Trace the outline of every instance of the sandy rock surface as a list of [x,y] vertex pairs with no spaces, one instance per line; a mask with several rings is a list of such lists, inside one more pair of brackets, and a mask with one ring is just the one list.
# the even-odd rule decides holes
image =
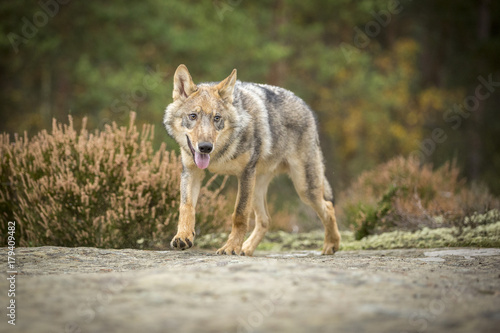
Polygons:
[[283,253],[257,252],[255,257],[217,256],[208,251],[191,250],[180,252],[166,251],[118,250],[87,248],[38,247],[16,249],[16,326],[8,324],[7,310],[8,298],[7,250],[3,248],[0,290],[3,318],[0,323],[0,332],[314,332],[498,332],[500,325],[500,249],[417,249],[374,251],[342,251],[333,256],[320,256],[318,252],[295,252]]

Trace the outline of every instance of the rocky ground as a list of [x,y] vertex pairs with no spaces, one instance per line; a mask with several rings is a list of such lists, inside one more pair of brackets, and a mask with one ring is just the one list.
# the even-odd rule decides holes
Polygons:
[[[500,249],[455,248],[359,251],[342,251],[333,256],[321,256],[315,251],[291,252],[257,252],[255,257],[217,256],[211,251],[191,250],[181,252],[167,251],[115,250],[83,248],[39,247],[16,249],[17,276],[15,282],[16,326],[9,325],[5,315],[9,285],[7,269],[3,270],[0,284],[3,318],[0,324],[0,332],[447,332],[497,332],[500,325]],[[7,267],[7,249],[2,250],[2,267]]]

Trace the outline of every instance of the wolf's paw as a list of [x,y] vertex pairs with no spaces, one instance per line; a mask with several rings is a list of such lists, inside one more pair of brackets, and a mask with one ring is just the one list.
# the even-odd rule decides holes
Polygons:
[[172,240],[170,244],[171,248],[179,250],[184,250],[192,247],[194,242],[195,231],[194,233],[194,230],[191,234],[179,233],[176,234]]
[[324,255],[332,255],[337,251],[339,250],[340,245],[340,241],[333,243],[324,243],[323,249],[321,254]]
[[252,256],[254,251],[255,251],[255,248],[254,248],[250,245],[245,242],[242,247],[240,255],[248,256]]
[[236,244],[230,241],[228,241],[224,246],[216,251],[216,254],[223,255],[238,255],[241,253],[241,249],[242,249],[241,245]]

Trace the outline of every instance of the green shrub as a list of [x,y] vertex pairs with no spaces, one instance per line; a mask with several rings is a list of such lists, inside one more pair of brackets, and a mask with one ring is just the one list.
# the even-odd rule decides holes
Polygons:
[[391,229],[392,225],[391,221],[387,220],[386,217],[391,211],[393,198],[396,196],[401,189],[394,187],[390,187],[387,193],[385,193],[380,201],[375,205],[364,205],[358,202],[358,210],[357,215],[359,220],[359,224],[355,232],[355,239],[359,240],[364,237],[374,233],[375,230],[386,229]]
[[460,172],[454,163],[448,163],[439,168],[435,169],[429,164],[420,166],[416,160],[398,157],[390,161],[360,175],[347,191],[341,194],[339,210],[340,221],[348,225],[355,234],[357,240],[369,235],[396,230],[416,231],[424,228],[457,227],[473,227],[483,224],[484,219],[474,218],[474,214],[480,214],[499,207],[499,200],[493,197],[486,188],[474,184],[470,186],[459,176]]
[[[16,134],[14,141],[10,142],[8,133],[0,135],[0,207],[3,220],[15,220],[17,224],[16,237],[19,244],[23,246],[55,245],[60,246],[90,246],[120,248],[127,247],[164,247],[175,233],[179,204],[179,185],[182,166],[179,158],[172,152],[168,152],[164,143],[156,152],[152,145],[154,126],[145,124],[140,133],[134,124],[135,114],[132,112],[129,127],[119,127],[114,123],[103,130],[90,133],[86,128],[86,118],[79,133],[74,128],[71,116],[67,126],[53,122],[52,132],[43,131],[31,139]],[[211,208],[197,213],[198,234],[216,231],[224,224],[228,212],[225,197],[219,193],[225,183],[225,178],[220,186],[214,185],[215,176],[201,189],[199,206]],[[1,244],[6,244],[6,223],[2,223],[0,233]]]

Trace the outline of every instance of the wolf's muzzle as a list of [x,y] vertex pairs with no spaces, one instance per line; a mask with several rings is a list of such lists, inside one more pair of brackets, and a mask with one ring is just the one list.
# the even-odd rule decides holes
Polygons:
[[212,144],[208,142],[203,142],[199,144],[198,145],[198,150],[195,150],[188,136],[186,135],[188,145],[190,149],[193,156],[194,161],[198,168],[202,169],[206,169],[208,166],[210,162],[210,157],[209,153],[212,152],[213,148],[213,144]]

